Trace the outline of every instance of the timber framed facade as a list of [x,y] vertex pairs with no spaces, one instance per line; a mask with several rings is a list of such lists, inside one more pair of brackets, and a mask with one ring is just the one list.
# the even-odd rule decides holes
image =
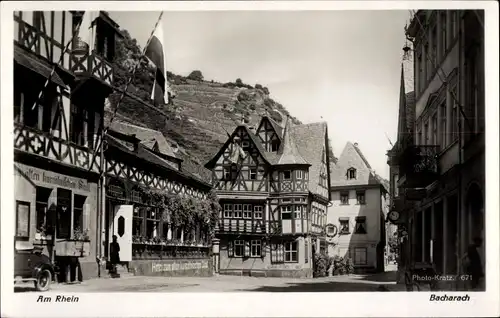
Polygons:
[[263,117],[256,131],[244,125],[238,126],[211,161],[204,166],[212,171],[212,184],[220,200],[221,210],[215,236],[220,240],[220,259],[216,261],[216,271],[225,274],[260,276],[277,276],[312,277],[313,269],[313,256],[315,252],[325,248],[324,227],[326,223],[327,208],[330,197],[328,189],[329,181],[327,123],[292,126],[290,119],[282,126],[269,117]]
[[105,100],[112,91],[113,70],[110,63],[114,56],[114,38],[119,35],[116,24],[102,11],[96,15],[93,36],[97,43],[103,43],[104,38],[108,39],[105,46],[101,45],[93,48],[81,40],[84,30],[77,35],[75,26],[81,21],[84,12],[64,11],[15,11],[14,16],[14,141],[16,220],[16,241],[29,241],[41,247],[63,269],[78,257],[85,277],[95,277],[98,272],[96,263],[99,227],[98,219],[99,205],[99,174],[103,166],[103,159],[97,148],[103,129],[103,114]]
[[107,140],[105,182],[105,211],[103,217],[104,229],[102,239],[105,258],[110,259],[110,244],[115,234],[120,245],[120,262],[127,271],[136,275],[189,276],[211,276],[213,271],[210,256],[211,237],[207,225],[198,223],[191,227],[177,225],[168,207],[151,200],[152,192],[166,196],[198,200],[206,200],[211,189],[211,185],[181,169],[182,160],[177,157],[163,135],[158,131],[115,120],[106,136]]

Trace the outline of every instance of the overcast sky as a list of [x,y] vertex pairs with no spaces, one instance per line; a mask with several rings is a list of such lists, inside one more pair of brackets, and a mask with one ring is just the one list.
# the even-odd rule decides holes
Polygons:
[[[347,141],[358,142],[359,146],[376,172],[387,179],[389,172],[386,153],[390,146],[386,133],[394,143],[396,135],[402,48],[404,44],[404,27],[409,17],[408,11],[193,11],[177,12],[165,11],[162,20],[166,40],[167,69],[177,74],[188,75],[192,70],[200,69],[206,79],[226,82],[241,78],[244,82],[252,85],[259,83],[269,88],[272,98],[285,106],[293,116],[306,123],[324,120],[328,122],[329,133],[335,155],[339,157]],[[110,12],[111,17],[144,46],[160,12]]]

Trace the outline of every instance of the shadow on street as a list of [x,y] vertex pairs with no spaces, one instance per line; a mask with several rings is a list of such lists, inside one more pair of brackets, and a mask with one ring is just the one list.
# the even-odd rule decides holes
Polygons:
[[350,282],[309,282],[305,283],[288,283],[284,286],[263,286],[251,289],[241,289],[238,291],[245,291],[274,292],[347,292],[364,292],[383,291],[387,291],[381,285],[373,284]]

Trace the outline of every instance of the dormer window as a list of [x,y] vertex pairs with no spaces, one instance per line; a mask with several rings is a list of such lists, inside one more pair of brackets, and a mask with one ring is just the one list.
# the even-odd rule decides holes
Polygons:
[[356,170],[355,168],[351,168],[347,170],[346,176],[348,180],[351,180],[356,179],[357,175],[356,177]]

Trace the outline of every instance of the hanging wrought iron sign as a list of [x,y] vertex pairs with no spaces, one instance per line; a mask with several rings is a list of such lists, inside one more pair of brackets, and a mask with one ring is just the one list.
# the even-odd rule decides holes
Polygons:
[[326,238],[327,242],[332,243],[334,237],[337,236],[338,232],[338,228],[336,225],[332,224],[328,224],[325,226]]
[[399,220],[400,216],[400,213],[398,211],[394,210],[393,210],[388,213],[388,218],[391,222],[395,222]]

